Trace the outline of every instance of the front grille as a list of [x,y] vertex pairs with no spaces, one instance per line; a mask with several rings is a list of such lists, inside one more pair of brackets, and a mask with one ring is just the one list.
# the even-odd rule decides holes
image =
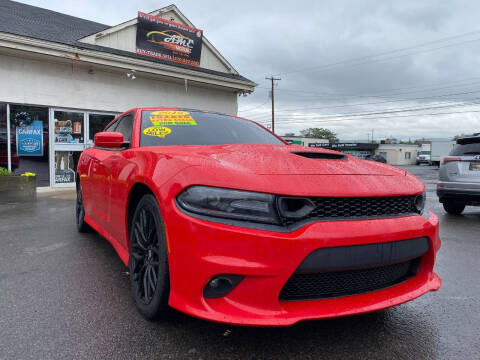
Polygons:
[[415,275],[418,271],[421,257],[415,259],[390,265],[345,271],[326,272],[306,274],[293,274],[280,292],[279,300],[297,300],[318,299],[354,295],[377,290],[391,286],[402,282]]
[[300,219],[296,218],[289,218],[282,216],[281,218],[283,225],[287,226],[306,219],[354,219],[404,216],[418,213],[414,204],[416,195],[410,195],[406,196],[380,197],[320,197],[310,198],[315,208],[305,217]]

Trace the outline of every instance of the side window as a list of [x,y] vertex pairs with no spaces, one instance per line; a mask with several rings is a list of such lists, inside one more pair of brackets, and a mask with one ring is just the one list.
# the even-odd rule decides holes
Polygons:
[[114,132],[119,122],[119,120],[122,118],[119,118],[109,126],[102,131],[106,132]]
[[130,143],[131,141],[133,129],[134,117],[134,113],[130,113],[125,115],[119,119],[110,127],[109,127],[107,131],[113,131],[122,133],[124,137],[124,141]]

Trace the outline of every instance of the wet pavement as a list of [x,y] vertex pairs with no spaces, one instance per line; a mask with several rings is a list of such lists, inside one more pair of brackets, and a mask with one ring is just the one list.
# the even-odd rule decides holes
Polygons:
[[448,216],[435,198],[434,187],[437,170],[423,166],[407,168],[426,180],[428,190],[427,207],[440,216],[443,244],[438,257],[436,270],[443,279],[443,287],[437,292],[430,293],[412,302],[377,313],[330,320],[303,322],[288,328],[250,328],[217,324],[193,318],[176,312],[165,322],[147,322],[136,312],[130,292],[127,271],[109,243],[96,234],[78,234],[74,222],[74,193],[66,191],[39,194],[36,205],[0,205],[0,359],[89,359],[98,358],[121,359],[405,359],[480,359],[480,208],[468,207],[462,216]]

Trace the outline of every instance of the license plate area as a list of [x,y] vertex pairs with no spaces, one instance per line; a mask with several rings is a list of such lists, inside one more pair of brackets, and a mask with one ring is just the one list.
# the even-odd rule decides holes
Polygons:
[[474,171],[480,171],[480,161],[471,161],[469,166],[469,170]]

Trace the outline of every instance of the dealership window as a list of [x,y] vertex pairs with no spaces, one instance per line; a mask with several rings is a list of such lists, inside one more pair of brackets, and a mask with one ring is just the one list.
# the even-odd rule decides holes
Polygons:
[[95,133],[102,131],[113,120],[116,115],[111,113],[93,112],[63,109],[52,109],[53,120],[51,125],[54,132],[54,155],[52,159],[54,166],[52,170],[53,182],[55,186],[73,186],[75,183],[76,169],[81,152],[92,146]]
[[93,142],[95,134],[104,130],[107,125],[114,119],[115,115],[109,114],[108,114],[89,113],[89,142]]
[[36,174],[37,186],[50,186],[49,161],[49,143],[48,108],[44,107],[10,104],[10,111],[11,143],[11,155],[12,171],[14,168],[17,175],[26,172],[32,172]]
[[[117,114],[102,112],[92,112],[56,109],[51,109],[47,107],[13,104],[0,103],[0,167],[10,168],[16,175],[28,172],[36,173],[37,186],[68,185],[74,184],[76,166],[81,151],[91,146],[95,133],[103,130],[114,118]],[[53,146],[52,153],[50,153],[50,146]],[[7,132],[10,125],[10,134]],[[52,134],[48,130],[52,128]]]
[[404,153],[405,159],[411,159],[411,152],[406,152]]
[[66,110],[54,109],[53,114],[54,142],[55,142],[54,161],[54,181],[56,186],[63,185],[71,185],[75,183],[76,166],[81,152],[85,149],[85,112],[81,111]]
[[0,167],[8,168],[8,144],[7,111],[7,105],[0,102]]
[[54,111],[55,137],[55,143],[68,144],[83,144],[84,140],[84,113],[82,112],[58,111]]

